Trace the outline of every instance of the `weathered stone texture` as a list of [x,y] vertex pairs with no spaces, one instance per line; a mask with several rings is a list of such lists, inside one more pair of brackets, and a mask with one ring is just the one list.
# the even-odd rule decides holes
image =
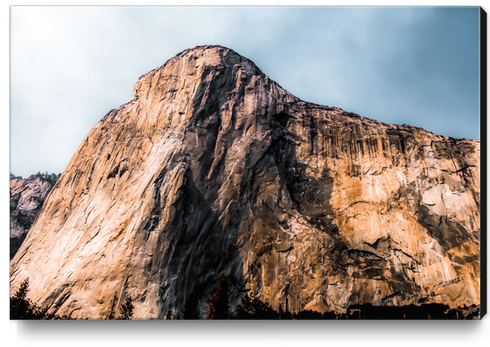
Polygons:
[[44,201],[57,180],[57,174],[37,174],[24,179],[20,177],[10,174],[10,259],[12,259],[24,240],[30,228],[39,212]]
[[223,269],[231,277],[232,305],[248,290],[276,308],[296,312],[306,309],[343,312],[350,304],[397,305],[437,302],[454,307],[479,303],[480,141],[442,137],[419,128],[380,123],[337,108],[311,104],[296,98],[267,77],[252,62],[221,46],[206,46],[187,50],[137,80],[130,102],[108,113],[87,135],[65,170],[23,245],[11,263],[11,285],[16,288],[24,278],[30,277],[33,299],[59,313],[78,318],[104,318],[114,293],[134,298],[135,318],[162,319],[170,308],[178,318],[189,294],[197,292],[205,305]]

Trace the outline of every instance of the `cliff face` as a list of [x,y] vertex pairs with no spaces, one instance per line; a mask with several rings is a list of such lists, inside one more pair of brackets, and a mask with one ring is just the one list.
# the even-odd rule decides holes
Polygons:
[[25,179],[10,174],[10,258],[11,260],[24,240],[26,235],[39,212],[44,201],[57,180],[57,175],[53,174],[43,174],[33,175]]
[[189,295],[199,297],[205,306],[222,270],[230,277],[231,305],[236,304],[247,291],[276,308],[293,312],[307,310],[344,312],[350,304],[397,305],[438,302],[454,307],[479,303],[480,141],[446,138],[415,127],[385,124],[334,108],[312,104],[296,98],[267,77],[252,62],[221,46],[206,46],[187,50],[137,80],[130,102],[108,113],[88,134],[42,208],[41,213],[11,265],[11,285],[13,289],[29,276],[32,300],[51,307],[50,311],[76,318],[105,318],[115,292],[120,298],[133,297],[135,318],[163,318],[170,308],[178,318]]

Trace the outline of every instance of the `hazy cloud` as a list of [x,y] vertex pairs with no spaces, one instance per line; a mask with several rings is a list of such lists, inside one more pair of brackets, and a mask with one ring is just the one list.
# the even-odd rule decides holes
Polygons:
[[12,7],[11,15],[11,172],[25,176],[39,171],[62,172],[90,128],[110,110],[128,101],[134,84],[141,75],[159,66],[184,49],[205,44],[219,44],[230,48],[251,59],[267,74],[290,92],[307,101],[334,106],[385,122],[419,126],[439,134],[456,137],[479,138],[479,8],[382,7]]

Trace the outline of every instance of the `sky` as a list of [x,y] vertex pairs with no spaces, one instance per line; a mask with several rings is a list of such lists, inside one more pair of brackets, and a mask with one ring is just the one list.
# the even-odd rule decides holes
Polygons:
[[255,62],[262,71],[291,93],[306,101],[337,107],[373,119],[389,123],[413,125],[448,137],[476,139],[480,138],[479,87],[479,7],[328,7],[314,6],[224,7],[214,6],[192,7],[139,7],[131,6],[109,7],[15,7],[10,7],[10,172],[25,177],[38,172],[62,172],[90,129],[109,111],[129,101],[134,84],[140,76],[159,66],[184,49],[206,44],[218,44],[232,49]]

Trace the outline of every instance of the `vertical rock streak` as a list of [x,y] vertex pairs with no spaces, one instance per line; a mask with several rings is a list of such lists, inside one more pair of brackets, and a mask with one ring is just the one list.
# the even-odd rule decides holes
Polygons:
[[384,124],[335,108],[302,102],[269,79],[250,61],[228,49],[217,46],[205,46],[185,51],[137,80],[130,102],[108,113],[86,136],[42,209],[40,215],[11,264],[11,285],[15,287],[29,276],[32,298],[54,311],[77,318],[105,318],[115,291],[122,302],[129,295],[133,300],[135,318],[160,319],[170,313],[179,318],[189,296],[201,301],[202,314],[223,269],[230,278],[230,303],[233,307],[247,291],[279,309],[295,312],[307,310],[344,312],[350,304],[397,305],[412,304],[420,301],[445,303],[452,307],[479,303],[479,257],[480,141],[442,137],[419,128]]

